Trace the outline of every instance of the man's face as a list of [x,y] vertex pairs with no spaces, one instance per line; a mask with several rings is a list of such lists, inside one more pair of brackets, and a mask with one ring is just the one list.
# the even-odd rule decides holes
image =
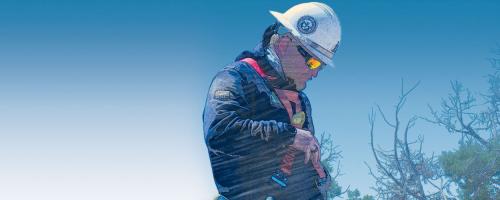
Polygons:
[[306,58],[300,53],[298,49],[298,45],[292,41],[289,37],[285,36],[284,37],[280,37],[275,45],[275,49],[278,56],[282,65],[285,75],[289,78],[293,80],[296,85],[296,90],[300,91],[306,88],[306,82],[317,76],[322,67],[311,69],[306,63]]

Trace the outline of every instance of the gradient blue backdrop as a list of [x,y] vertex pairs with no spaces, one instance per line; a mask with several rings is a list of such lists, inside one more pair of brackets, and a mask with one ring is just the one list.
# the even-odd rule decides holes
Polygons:
[[[301,1],[117,1],[54,1],[27,1],[1,0],[0,5],[0,199],[17,200],[62,200],[191,199],[196,200],[213,198],[216,194],[203,137],[201,115],[207,90],[213,75],[226,64],[230,63],[240,51],[252,48],[257,44],[265,27],[275,21],[267,10],[283,11]],[[500,3],[496,1],[445,0],[441,1],[384,1],[325,1],[338,13],[343,29],[343,40],[336,58],[337,68],[324,70],[306,89],[313,106],[313,114],[317,131],[330,133],[343,152],[341,164],[343,174],[338,181],[345,187],[358,188],[364,193],[374,193],[369,188],[373,182],[363,161],[373,166],[374,161],[368,146],[369,140],[367,115],[377,102],[390,114],[399,94],[401,78],[409,85],[422,81],[403,111],[405,120],[413,114],[428,116],[427,104],[436,105],[449,91],[449,80],[459,80],[475,91],[485,91],[485,74],[491,72],[487,58],[492,55],[490,51],[500,40]],[[439,152],[456,147],[457,137],[420,120],[412,133],[412,139],[422,133],[426,140],[424,147],[427,152]],[[377,123],[376,143],[389,148],[391,133],[381,123]]]

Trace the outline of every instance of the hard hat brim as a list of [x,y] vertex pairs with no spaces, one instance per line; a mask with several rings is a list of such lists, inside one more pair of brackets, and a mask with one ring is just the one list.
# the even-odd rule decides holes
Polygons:
[[324,63],[329,66],[333,68],[335,67],[335,65],[333,61],[333,57],[331,58],[330,58],[326,56],[315,48],[310,45],[306,44],[302,44],[307,48],[307,50],[311,51],[311,53]]
[[[301,38],[303,38],[301,34],[296,29],[283,14],[275,11],[269,11],[277,20],[280,23],[294,36],[298,38],[300,39],[298,40],[304,40]],[[330,58],[319,51],[310,45],[303,42],[302,41],[303,46],[319,59],[324,63],[329,66],[333,68],[335,67],[335,65],[333,61],[333,56]]]

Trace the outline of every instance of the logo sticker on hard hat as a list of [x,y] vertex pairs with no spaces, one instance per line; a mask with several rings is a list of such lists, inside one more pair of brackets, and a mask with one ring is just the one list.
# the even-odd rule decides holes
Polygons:
[[304,34],[308,34],[312,33],[316,30],[317,26],[316,20],[313,17],[309,16],[303,16],[298,20],[297,25],[298,31]]

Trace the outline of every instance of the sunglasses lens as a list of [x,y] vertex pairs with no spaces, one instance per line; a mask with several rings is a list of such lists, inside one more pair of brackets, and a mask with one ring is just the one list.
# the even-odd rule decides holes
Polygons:
[[314,58],[309,58],[307,61],[307,63],[308,67],[312,70],[319,68],[321,66],[321,62],[318,60]]
[[308,53],[300,46],[297,46],[297,48],[299,52],[306,60],[306,64],[308,65],[309,69],[314,70],[320,67],[321,66],[321,62],[313,57]]

